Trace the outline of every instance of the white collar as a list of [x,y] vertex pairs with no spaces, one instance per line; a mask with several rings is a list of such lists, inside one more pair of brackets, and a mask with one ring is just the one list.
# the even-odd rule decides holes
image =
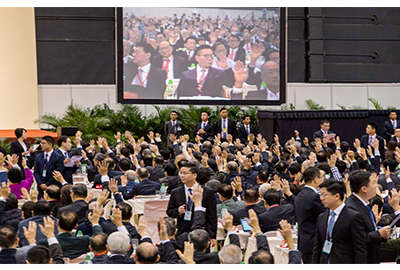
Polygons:
[[352,194],[357,198],[366,206],[370,205],[369,204],[368,200],[367,202],[365,201],[355,193],[353,192]]
[[209,68],[203,68],[198,65],[197,66],[196,68],[197,74],[201,74],[199,73],[203,70],[205,70],[206,75],[208,72]]
[[151,67],[151,63],[148,64],[142,67],[138,67],[142,69],[144,73],[148,73]]
[[334,211],[330,210],[330,214],[333,212],[335,212],[336,217],[338,217],[343,209],[345,205],[344,201],[340,206],[335,209]]
[[316,190],[314,187],[313,187],[309,185],[305,185],[305,187],[307,187],[311,189],[316,193],[318,194],[317,188]]

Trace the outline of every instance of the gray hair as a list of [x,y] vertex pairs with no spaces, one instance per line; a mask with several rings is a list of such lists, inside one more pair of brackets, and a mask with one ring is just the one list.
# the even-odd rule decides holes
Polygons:
[[112,254],[120,254],[125,255],[129,247],[130,243],[130,239],[128,235],[124,233],[119,232],[115,232],[111,234],[110,234],[107,240],[107,243]]
[[269,183],[266,183],[262,184],[259,188],[259,192],[261,196],[262,197],[263,197],[265,192],[272,187],[271,186]]
[[129,170],[125,172],[126,177],[127,175],[128,181],[133,181],[135,180],[137,175],[135,171],[131,170]]
[[220,259],[223,264],[240,264],[243,258],[243,255],[241,249],[236,245],[231,244],[226,246],[225,246],[220,250],[218,254]]

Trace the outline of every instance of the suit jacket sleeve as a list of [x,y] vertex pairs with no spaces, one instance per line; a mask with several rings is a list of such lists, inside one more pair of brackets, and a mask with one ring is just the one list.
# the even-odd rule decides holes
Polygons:
[[34,177],[37,183],[37,186],[39,186],[44,183],[42,181],[42,176],[39,170],[39,160],[37,156],[36,156],[34,164]]
[[386,122],[385,122],[383,126],[383,133],[386,138],[389,138],[393,135],[389,132],[388,127],[391,123],[387,122]]
[[95,225],[97,226],[92,226],[93,235],[99,234],[103,233],[102,227],[99,225],[100,226]]
[[301,252],[298,250],[293,250],[289,251],[289,264],[301,264],[302,262],[302,252]]
[[178,193],[174,193],[174,191],[172,191],[166,212],[169,217],[178,218],[180,215],[178,211],[179,204],[177,206],[176,199],[175,197],[179,194]]
[[260,73],[254,73],[254,67],[249,67],[249,76],[246,82],[246,83],[251,85],[255,85],[259,88],[260,88],[261,82],[261,78]]
[[352,236],[354,249],[355,257],[355,263],[358,264],[366,264],[367,262],[367,245],[365,236],[364,223],[362,216],[357,214],[354,219],[351,226]]
[[267,237],[263,234],[261,234],[256,236],[257,250],[265,250],[270,251],[269,245],[267,239]]
[[174,245],[169,241],[161,245],[164,247],[162,249],[165,255],[166,261],[168,263],[178,263],[179,259],[179,257],[177,253],[175,251]]
[[240,248],[241,247],[240,244],[239,236],[235,233],[231,233],[233,234],[229,234],[229,238],[230,244],[236,245]]
[[217,222],[216,203],[216,199],[213,192],[210,190],[206,199],[206,204],[204,204],[204,199],[203,201],[203,205],[206,205],[206,211],[208,228],[208,232],[210,236],[211,239],[216,239],[217,229]]
[[50,257],[52,258],[52,264],[64,264],[63,257],[63,253],[61,245],[59,243],[55,243],[49,246],[50,253]]
[[[320,262],[320,258],[322,250],[322,243],[320,234],[319,230],[320,224],[324,219],[320,216],[318,219],[316,226],[315,234],[313,251],[312,262],[314,264],[319,264]],[[323,225],[322,227],[324,227]]]
[[132,199],[134,197],[134,193],[132,189],[132,192],[128,191],[127,191],[126,187],[121,187],[121,192],[123,196],[124,199],[127,200]]
[[199,211],[195,211],[194,216],[193,223],[190,229],[190,231],[195,231],[193,230],[200,229],[205,230],[206,222],[206,213],[205,211],[197,210]]

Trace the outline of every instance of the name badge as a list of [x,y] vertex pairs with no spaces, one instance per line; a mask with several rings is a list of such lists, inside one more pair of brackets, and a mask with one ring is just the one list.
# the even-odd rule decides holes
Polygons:
[[249,137],[248,135],[247,140],[250,141],[250,136]]
[[184,220],[187,221],[191,221],[191,217],[192,213],[191,211],[186,211],[184,216]]
[[327,254],[330,254],[332,247],[333,243],[327,240],[326,239],[324,244],[323,251],[323,252]]
[[227,129],[225,127],[223,130],[223,133],[227,133]]
[[46,169],[43,169],[42,176],[42,177],[46,177]]
[[181,127],[177,127],[177,131],[182,131],[182,128]]

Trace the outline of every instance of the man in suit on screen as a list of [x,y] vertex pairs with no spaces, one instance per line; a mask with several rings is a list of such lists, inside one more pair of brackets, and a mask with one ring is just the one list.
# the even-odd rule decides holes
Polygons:
[[127,99],[145,98],[154,99],[162,99],[166,88],[166,81],[167,73],[160,68],[158,68],[150,63],[151,58],[154,51],[153,47],[149,44],[145,43],[139,43],[133,51],[134,61],[133,69],[129,70],[124,70],[125,77],[124,86],[124,98]]

